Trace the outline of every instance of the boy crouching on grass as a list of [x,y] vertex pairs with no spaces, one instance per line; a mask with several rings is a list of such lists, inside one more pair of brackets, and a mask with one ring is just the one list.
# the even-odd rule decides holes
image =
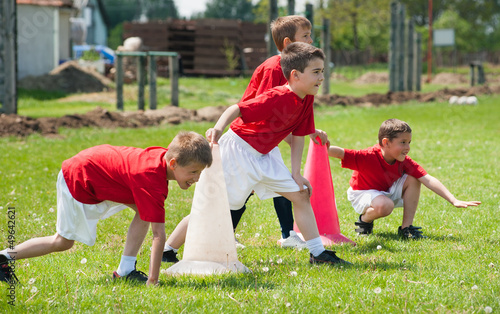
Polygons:
[[[297,42],[289,44],[284,50],[280,62],[288,84],[272,88],[254,98],[229,107],[221,116],[215,126],[206,132],[207,139],[212,143],[220,143],[223,168],[231,210],[240,209],[253,189],[260,199],[266,199],[281,195],[292,202],[296,222],[304,237],[310,253],[309,263],[345,264],[349,263],[336,256],[334,251],[325,250],[320,238],[314,214],[310,202],[310,196],[313,192],[309,182],[300,174],[301,162],[304,145],[304,137],[315,132],[313,109],[312,103],[305,101],[307,95],[315,95],[324,79],[324,55],[321,50],[306,43]],[[291,133],[292,134],[291,145],[291,174],[284,163],[277,145]],[[230,123],[230,129],[223,135],[224,130]]]
[[[165,216],[164,203],[168,194],[168,181],[176,180],[181,189],[187,189],[198,180],[203,169],[213,163],[210,145],[204,137],[194,132],[181,132],[173,140],[168,148],[158,147],[151,147],[144,149],[131,147],[103,145],[88,148],[62,163],[57,182],[57,222],[55,235],[31,239],[10,249],[0,250],[0,280],[8,282],[18,281],[9,264],[9,261],[35,257],[70,249],[73,245],[75,240],[91,246],[95,243],[97,222],[104,219],[128,207],[136,212],[129,228],[120,265],[113,275],[115,279],[121,278],[139,281],[157,285],[165,239]],[[135,267],[137,255],[151,224],[153,239],[150,261],[149,277]]]
[[374,220],[390,215],[395,207],[403,207],[403,218],[402,223],[398,230],[398,235],[404,238],[420,239],[424,237],[420,228],[412,225],[419,201],[421,184],[423,184],[431,190],[458,208],[463,208],[480,205],[480,201],[465,201],[457,200],[441,182],[427,173],[423,168],[408,156],[413,131],[407,123],[397,119],[389,119],[382,123],[378,135],[379,143],[372,147],[361,150],[346,149],[335,146],[329,146],[329,156],[341,159],[343,168],[348,168],[354,170],[350,181],[350,187],[347,192],[348,198],[355,210],[360,215],[358,220],[355,224],[358,228],[354,230],[361,235],[368,235],[372,233]]

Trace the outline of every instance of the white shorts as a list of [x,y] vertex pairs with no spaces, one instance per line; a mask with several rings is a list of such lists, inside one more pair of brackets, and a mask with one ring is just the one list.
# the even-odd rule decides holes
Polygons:
[[364,214],[367,208],[371,207],[372,200],[378,196],[383,195],[391,199],[394,203],[394,207],[403,207],[402,191],[404,183],[408,175],[404,174],[403,176],[393,183],[388,192],[375,190],[354,190],[350,187],[347,192],[347,196],[353,207],[356,212],[361,215]]
[[244,205],[247,198],[253,190],[258,197],[262,200],[279,196],[276,192],[297,192],[301,190],[293,179],[289,170],[285,165],[282,158],[278,147],[276,147],[267,154],[262,154],[256,150],[231,130],[230,129],[219,139],[220,150],[230,209],[234,210],[239,209]]
[[71,240],[75,240],[90,246],[94,245],[96,238],[96,229],[98,221],[109,217],[128,207],[126,205],[110,201],[106,201],[96,204],[85,204],[74,199],[69,190],[65,181],[62,171],[60,170],[57,181],[57,222],[56,229],[58,234],[67,239]]

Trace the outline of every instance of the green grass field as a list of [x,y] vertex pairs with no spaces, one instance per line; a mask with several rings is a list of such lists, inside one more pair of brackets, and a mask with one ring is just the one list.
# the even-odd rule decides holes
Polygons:
[[[97,242],[92,248],[78,243],[69,251],[17,262],[16,273],[22,284],[15,288],[15,306],[8,305],[8,285],[0,283],[0,313],[53,312],[201,313],[413,313],[420,312],[443,313],[484,313],[500,311],[500,231],[498,213],[500,206],[499,194],[500,162],[500,96],[479,96],[479,106],[452,106],[445,103],[411,103],[374,108],[332,107],[316,109],[316,127],[327,131],[333,145],[359,149],[375,144],[381,121],[390,118],[406,120],[413,129],[412,150],[409,155],[441,181],[461,200],[482,200],[482,206],[458,210],[424,187],[415,221],[429,238],[418,242],[398,240],[396,234],[402,218],[401,209],[386,218],[376,221],[373,237],[356,237],[353,223],[358,218],[345,197],[351,171],[341,168],[337,160],[330,161],[342,234],[357,242],[356,247],[348,245],[335,246],[338,255],[355,264],[351,267],[312,266],[308,262],[308,251],[282,250],[275,243],[280,237],[279,226],[271,201],[250,200],[237,232],[246,248],[237,251],[239,259],[252,273],[201,277],[191,276],[171,277],[161,273],[161,286],[151,287],[111,281],[111,274],[118,266],[128,226],[133,216],[129,209],[99,223]],[[142,147],[168,144],[179,130],[193,130],[202,134],[213,124],[185,124],[139,129],[60,129],[61,138],[46,138],[36,135],[25,138],[1,138],[0,191],[0,241],[2,249],[8,245],[8,221],[15,221],[15,242],[19,243],[30,238],[55,234],[56,217],[56,178],[61,162],[87,147],[104,143]],[[166,205],[166,233],[170,233],[183,216],[189,213],[194,189],[184,191],[172,182]],[[20,102],[20,114],[30,113],[61,115],[63,109],[36,109],[37,99],[30,102],[26,94]],[[138,268],[147,273],[151,240],[149,235],[138,257]],[[237,86],[219,100],[238,99],[239,88],[246,85],[236,79]],[[95,107],[95,103],[71,106],[85,112]],[[283,144],[282,151],[286,164],[290,159],[289,149]],[[201,98],[215,106],[208,90]],[[15,218],[7,218],[8,207],[15,207]],[[60,96],[46,95],[49,103]],[[222,85],[230,85],[233,79],[227,79]],[[59,104],[68,113],[68,104]]]

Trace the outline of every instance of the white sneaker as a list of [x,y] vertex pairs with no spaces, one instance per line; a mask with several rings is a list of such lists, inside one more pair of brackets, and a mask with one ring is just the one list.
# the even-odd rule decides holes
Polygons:
[[290,231],[290,235],[289,237],[285,239],[281,239],[278,241],[280,244],[282,248],[292,248],[303,249],[307,248],[306,242],[299,237],[294,231]]

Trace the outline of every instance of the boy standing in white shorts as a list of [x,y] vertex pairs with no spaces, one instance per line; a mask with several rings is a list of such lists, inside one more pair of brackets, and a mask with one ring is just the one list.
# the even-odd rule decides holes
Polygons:
[[[148,284],[157,284],[165,238],[165,214],[164,203],[168,194],[168,181],[176,180],[181,189],[187,189],[198,180],[202,170],[213,162],[210,145],[204,137],[194,132],[181,132],[173,140],[168,148],[158,147],[150,147],[145,149],[121,146],[101,145],[86,149],[71,158],[64,161],[57,182],[57,232],[52,236],[34,238],[8,249],[0,251],[0,281],[18,281],[10,265],[16,260],[35,257],[70,249],[73,245],[75,240],[91,246],[95,243],[97,222],[104,219],[128,207],[136,212],[129,228],[120,265],[113,275],[115,279],[137,280]],[[153,239],[150,261],[149,277],[135,268],[137,255],[151,224]]]
[[[249,194],[254,190],[261,200],[281,195],[292,202],[296,222],[305,240],[310,253],[310,263],[344,264],[349,263],[336,256],[334,251],[325,250],[320,238],[314,214],[309,199],[313,192],[309,182],[300,174],[301,162],[304,145],[304,137],[315,132],[313,109],[312,103],[304,101],[307,95],[316,95],[323,80],[324,56],[323,51],[306,43],[296,42],[290,44],[283,50],[280,63],[289,84],[272,88],[254,98],[229,107],[221,116],[215,126],[206,132],[207,139],[212,143],[220,143],[223,167],[231,210],[240,209],[244,204]],[[291,147],[291,161],[292,173],[286,168],[277,145],[291,133],[292,134]],[[230,123],[230,130],[223,135],[221,134]]]
[[403,207],[403,218],[402,223],[398,230],[398,235],[404,238],[420,239],[424,237],[420,228],[412,225],[419,201],[421,183],[456,207],[461,208],[480,205],[480,201],[461,201],[456,199],[440,181],[430,175],[418,164],[408,156],[412,134],[412,130],[406,122],[396,119],[389,119],[382,123],[378,135],[379,143],[369,148],[361,150],[346,149],[335,146],[329,146],[329,156],[341,159],[343,168],[348,168],[354,170],[350,181],[350,187],[347,192],[348,198],[355,210],[360,215],[358,220],[355,224],[358,228],[354,230],[361,235],[368,235],[372,233],[374,220],[390,215],[395,207]]

